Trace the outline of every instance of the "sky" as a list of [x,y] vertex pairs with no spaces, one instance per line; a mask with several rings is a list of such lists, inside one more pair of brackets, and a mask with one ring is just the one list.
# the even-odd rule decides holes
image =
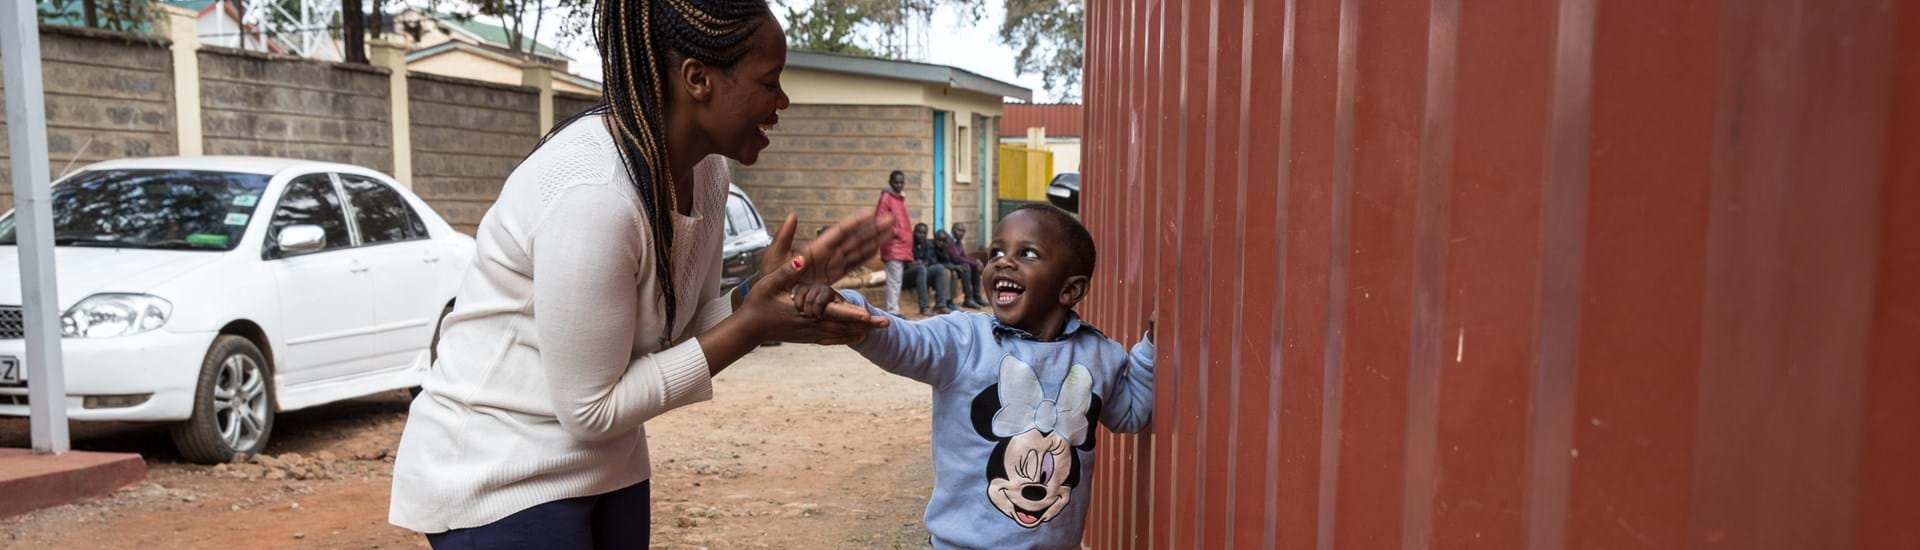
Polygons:
[[[964,24],[955,10],[943,7],[935,13],[930,31],[927,62],[957,67],[988,77],[1033,89],[1035,101],[1044,102],[1054,97],[1045,90],[1041,76],[1037,74],[1015,75],[1014,62],[1017,52],[998,41],[998,30],[1004,17],[1004,7],[1000,1],[988,0],[985,17],[977,23]],[[576,74],[599,80],[601,72],[598,56],[590,35],[563,42],[558,48],[574,60],[570,69]],[[545,42],[552,43],[556,40],[550,33],[543,32]]]

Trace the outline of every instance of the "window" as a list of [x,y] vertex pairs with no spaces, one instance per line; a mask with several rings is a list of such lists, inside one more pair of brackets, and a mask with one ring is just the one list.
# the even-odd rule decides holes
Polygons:
[[958,176],[956,180],[961,183],[967,183],[971,181],[974,145],[970,137],[971,127],[961,126],[958,130],[959,136],[958,145],[955,149],[958,157]]
[[762,228],[761,222],[754,214],[744,197],[736,194],[730,194],[727,204],[727,224],[732,227],[735,234],[743,234]]
[[[56,247],[98,247],[225,251],[236,247],[254,215],[270,176],[193,170],[126,169],[83,171],[51,189],[52,223]],[[10,215],[0,220],[0,245],[13,245],[17,240],[15,219]]]
[[268,238],[269,250],[277,250],[278,235],[284,228],[295,225],[316,225],[326,233],[326,245],[324,250],[347,248],[353,246],[347,220],[330,177],[325,174],[310,174],[299,178],[289,183],[279,202],[270,225]]
[[407,204],[402,195],[391,187],[374,179],[356,175],[341,174],[340,178],[347,192],[349,203],[352,207],[354,220],[359,230],[363,244],[373,244],[405,241],[426,238],[427,232],[424,222]]

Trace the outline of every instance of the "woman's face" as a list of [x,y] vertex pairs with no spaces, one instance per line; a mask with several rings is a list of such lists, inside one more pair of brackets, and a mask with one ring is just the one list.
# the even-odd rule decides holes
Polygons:
[[751,46],[730,70],[719,70],[713,76],[713,95],[700,110],[699,124],[713,141],[715,152],[749,165],[755,164],[761,151],[771,143],[766,130],[778,123],[777,111],[789,107],[789,98],[781,87],[780,79],[787,57],[784,31],[777,21],[769,15],[749,39]]

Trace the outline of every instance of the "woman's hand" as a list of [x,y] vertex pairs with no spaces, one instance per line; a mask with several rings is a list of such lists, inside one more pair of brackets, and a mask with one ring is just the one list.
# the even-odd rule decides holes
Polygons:
[[890,233],[890,221],[869,215],[852,217],[835,224],[798,254],[791,253],[792,239],[797,227],[797,219],[791,214],[781,226],[763,258],[762,278],[752,286],[736,315],[745,317],[764,340],[835,345],[859,342],[871,330],[887,326],[887,319],[846,303],[822,304],[804,312],[794,294],[801,288],[817,293],[877,253],[879,246]]
[[[878,254],[879,247],[891,236],[891,219],[868,214],[846,218],[828,228],[796,255],[803,257],[803,268],[796,274],[798,282],[832,284]],[[773,241],[763,255],[758,273],[773,274],[792,263],[795,254],[791,249],[798,221],[791,213],[776,232]]]

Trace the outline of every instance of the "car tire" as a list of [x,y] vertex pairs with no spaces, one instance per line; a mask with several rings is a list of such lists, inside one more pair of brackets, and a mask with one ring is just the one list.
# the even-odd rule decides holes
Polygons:
[[[453,311],[453,305],[449,304],[442,311],[436,323],[435,331],[430,342],[429,353],[430,360],[429,367],[430,368],[437,364],[438,356],[438,343],[440,342],[445,319]],[[408,389],[412,398],[417,398],[423,391],[421,386],[415,386]]]
[[271,370],[258,347],[247,339],[231,335],[222,335],[215,340],[204,360],[196,385],[192,415],[189,420],[172,426],[170,432],[176,447],[187,461],[205,464],[229,462],[237,456],[261,453],[266,448],[273,427],[275,402],[271,388]]

